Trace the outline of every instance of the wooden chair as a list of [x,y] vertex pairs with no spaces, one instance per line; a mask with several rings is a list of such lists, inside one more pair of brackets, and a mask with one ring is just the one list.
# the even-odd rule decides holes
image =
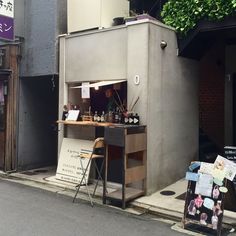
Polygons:
[[[103,181],[102,176],[101,176],[104,164],[104,154],[105,150],[102,150],[102,154],[96,154],[97,150],[100,149],[104,149],[105,145],[104,142],[104,138],[97,138],[94,142],[93,150],[92,150],[91,154],[80,154],[79,157],[80,162],[82,171],[82,177],[79,183],[76,187],[77,189],[75,195],[73,199],[73,202],[75,202],[75,200],[80,189],[81,185],[85,184],[87,192],[91,205],[92,206],[93,206],[93,202],[92,199],[88,186],[86,177],[86,173],[89,167],[92,162],[93,161],[95,169],[95,175],[97,172],[98,177],[94,188],[93,194],[92,196],[94,197],[98,184],[99,180]],[[85,168],[84,168],[82,160],[82,159],[86,158],[90,159],[89,160]],[[102,162],[101,166],[99,169],[96,162],[96,159],[103,159]]]

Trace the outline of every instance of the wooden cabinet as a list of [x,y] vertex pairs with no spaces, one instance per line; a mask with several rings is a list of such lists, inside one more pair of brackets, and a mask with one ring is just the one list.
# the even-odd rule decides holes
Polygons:
[[[146,190],[146,127],[144,126],[127,126],[123,125],[125,126],[105,127],[105,132],[104,136],[106,145],[106,150],[105,171],[104,182],[103,203],[106,204],[108,200],[121,201],[123,210],[125,208],[127,202],[145,194]],[[119,158],[120,158],[122,163],[122,167],[119,171],[122,179],[121,184],[121,188],[115,191],[108,193],[106,192],[107,186],[109,164],[113,161],[113,158],[117,158],[117,153],[121,154]],[[121,149],[117,152],[117,148]]]

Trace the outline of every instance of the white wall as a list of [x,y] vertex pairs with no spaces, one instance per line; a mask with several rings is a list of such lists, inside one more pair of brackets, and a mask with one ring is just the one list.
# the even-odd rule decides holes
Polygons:
[[112,26],[113,22],[113,18],[118,17],[129,17],[129,1],[127,0],[71,0],[67,0],[68,16],[67,20],[68,28],[68,33],[97,28],[107,28]]

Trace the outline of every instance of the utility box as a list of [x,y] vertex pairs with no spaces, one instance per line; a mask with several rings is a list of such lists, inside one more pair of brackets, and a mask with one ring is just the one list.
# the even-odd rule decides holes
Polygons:
[[129,17],[129,0],[67,0],[67,14],[68,20],[67,18],[68,33],[98,28],[107,28],[112,26],[113,22],[113,18],[118,17]]

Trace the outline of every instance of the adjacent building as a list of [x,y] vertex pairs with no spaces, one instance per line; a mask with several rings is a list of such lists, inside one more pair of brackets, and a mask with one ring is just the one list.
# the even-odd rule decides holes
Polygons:
[[57,119],[58,89],[58,35],[66,32],[66,1],[60,0],[45,1],[21,0],[14,1],[14,39],[11,41],[2,41],[1,46],[1,56],[3,63],[1,67],[1,76],[2,86],[4,90],[4,97],[1,110],[3,119],[1,133],[1,155],[0,168],[6,171],[16,171],[57,163],[57,130],[55,124]]

